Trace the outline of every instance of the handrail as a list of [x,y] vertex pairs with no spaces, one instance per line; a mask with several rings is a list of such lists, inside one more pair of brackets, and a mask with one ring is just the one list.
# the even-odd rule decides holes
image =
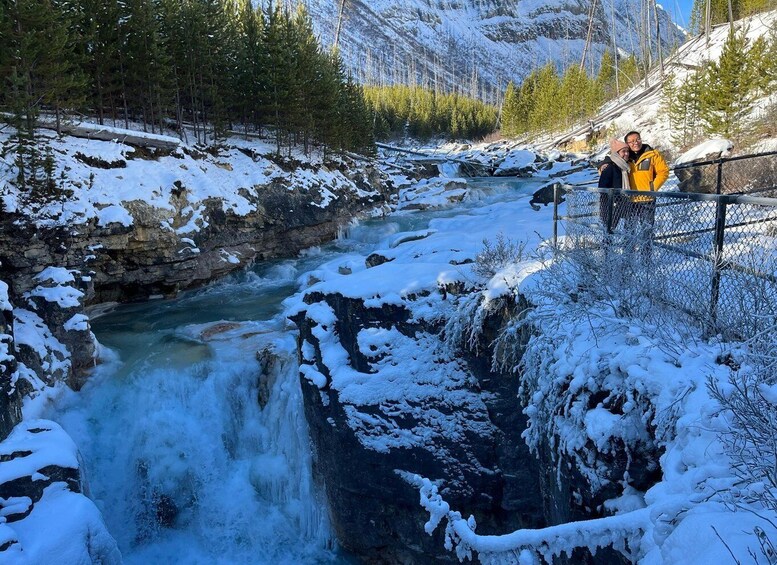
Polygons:
[[[578,248],[589,249],[591,235],[602,234],[600,245],[594,244],[591,250],[602,249],[615,244],[608,234],[629,234],[635,225],[617,228],[619,221],[615,217],[615,209],[627,211],[619,213],[618,218],[628,218],[628,206],[634,205],[629,196],[652,197],[654,211],[665,210],[655,226],[651,217],[648,227],[637,228],[640,240],[661,249],[707,263],[711,268],[706,301],[696,303],[692,308],[706,320],[708,330],[740,336],[746,335],[761,322],[754,319],[766,313],[750,312],[751,317],[743,327],[730,327],[730,321],[721,320],[720,307],[739,309],[724,292],[732,293],[731,283],[725,283],[725,273],[739,273],[753,278],[744,283],[745,287],[758,280],[770,285],[777,285],[777,249],[765,250],[752,244],[741,247],[739,242],[742,235],[775,233],[777,229],[777,198],[762,197],[739,194],[715,194],[639,191],[565,185],[559,183],[554,186],[554,249],[559,250],[558,225],[561,221],[568,223],[567,234],[575,226],[583,230],[584,239]],[[689,210],[693,223],[671,224],[673,217],[687,217],[674,215],[664,206],[654,203],[660,200],[669,201],[676,205],[699,202],[715,205],[703,215],[703,210]],[[559,213],[562,193],[569,197],[565,216]],[[578,208],[573,194],[592,195]],[[683,246],[677,243],[689,238],[696,242],[693,247]],[[579,221],[585,218],[597,218],[593,221]],[[741,231],[751,225],[755,230]],[[595,198],[596,193],[607,198]],[[758,207],[763,211],[755,211],[753,207]],[[680,310],[686,307],[678,303]],[[765,258],[758,255],[766,252]]]

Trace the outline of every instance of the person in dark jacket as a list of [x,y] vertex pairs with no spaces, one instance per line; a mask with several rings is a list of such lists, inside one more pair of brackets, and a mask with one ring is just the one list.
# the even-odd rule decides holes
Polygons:
[[[629,154],[629,145],[614,138],[610,140],[611,153],[603,160],[598,186],[600,188],[607,188],[629,190],[630,186],[629,174],[630,166],[628,162]],[[623,215],[623,199],[621,195],[604,194],[600,195],[600,219],[611,231],[615,229],[620,219]],[[613,198],[612,215],[608,220],[610,209],[608,204],[611,197]]]

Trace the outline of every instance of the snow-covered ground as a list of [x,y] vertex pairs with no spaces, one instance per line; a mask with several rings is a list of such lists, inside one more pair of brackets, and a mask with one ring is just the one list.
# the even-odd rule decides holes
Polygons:
[[[759,505],[758,493],[768,492],[769,484],[744,484],[723,439],[732,428],[731,414],[721,410],[707,386],[710,382],[729,392],[733,366],[749,372],[745,347],[707,338],[687,327],[660,329],[641,320],[619,318],[607,307],[584,308],[548,291],[549,262],[543,250],[552,228],[552,207],[531,210],[526,198],[492,203],[474,183],[462,187],[451,169],[447,179],[413,183],[397,174],[394,179],[407,187],[399,196],[403,222],[425,208],[450,210],[433,221],[399,233],[379,231],[371,250],[387,260],[368,269],[361,248],[343,254],[298,277],[302,290],[284,303],[287,316],[308,307],[301,299],[312,291],[336,292],[364,300],[367,305],[404,304],[418,320],[457,320],[467,299],[479,305],[474,314],[507,295],[522,292],[537,305],[532,321],[538,332],[525,355],[534,362],[526,411],[531,423],[525,439],[533,447],[544,434],[557,436],[559,455],[577,463],[594,486],[601,479],[580,446],[594,445],[601,453],[650,433],[664,452],[659,462],[660,480],[645,492],[636,492],[624,475],[620,495],[607,502],[607,518],[497,536],[478,536],[476,525],[447,506],[434,483],[416,476],[423,505],[432,515],[427,531],[446,518],[449,538],[461,556],[476,551],[484,561],[534,563],[537,553],[550,556],[579,546],[593,548],[628,540],[634,559],[644,564],[721,563],[731,560],[771,563],[767,547],[777,538],[775,509]],[[275,149],[263,142],[234,139],[214,154],[189,146],[150,162],[121,142],[51,138],[56,167],[54,178],[75,195],[64,203],[34,204],[5,180],[0,185],[5,210],[23,213],[40,225],[133,224],[124,202],[138,199],[173,212],[174,194],[184,186],[192,203],[219,197],[225,208],[241,216],[255,209],[242,190],[283,178],[292,186],[308,187],[323,207],[334,197],[328,186],[360,190],[340,172],[326,169],[319,159],[293,155],[307,165],[288,169],[269,155]],[[34,561],[47,562],[54,551],[73,564],[88,558],[77,539],[93,539],[92,554],[115,560],[115,547],[93,503],[83,496],[49,487],[31,515],[12,523],[0,523],[0,546],[16,539]],[[430,381],[460,377],[427,371],[418,343],[389,331],[372,331],[359,336],[365,355],[386,354],[385,382],[353,373],[334,335],[322,335],[327,362],[333,370],[331,384],[347,399],[378,405],[386,397],[439,394]],[[216,464],[216,479],[227,477],[235,491],[250,497],[257,488],[272,504],[251,507],[259,514],[267,510],[279,528],[290,520],[307,532],[315,545],[326,544],[328,533],[316,506],[303,505],[309,474],[290,491],[276,480],[288,470],[287,455],[270,446],[260,462],[238,456],[221,446],[251,477]],[[173,419],[187,409],[186,399],[202,394],[201,383],[217,398],[237,371],[256,370],[255,363],[235,360],[229,339],[250,344],[266,327],[220,332],[225,341],[202,339],[205,328],[189,327],[182,337],[204,343],[233,374],[226,379],[189,370],[186,383],[172,383],[176,370],[151,374],[159,395],[171,394],[185,400],[178,408],[161,405],[153,417]],[[249,538],[261,546],[272,542],[276,536],[244,530],[253,520],[238,508],[224,513],[225,493],[210,492],[198,521],[199,533],[188,532],[136,557],[166,558],[218,537],[219,530],[210,529],[210,511],[235,540]],[[635,128],[649,144],[676,154],[658,92],[622,111],[612,106],[606,125],[618,135]],[[260,437],[247,436],[238,453],[266,440],[300,442],[299,399],[278,383],[294,383],[293,372],[285,366],[286,376],[276,382],[275,394],[285,402],[276,406],[291,427],[280,431],[254,410],[238,411],[235,418],[250,422]],[[31,452],[50,463],[79,468],[74,450],[57,424],[26,420],[1,447],[6,456],[39,439],[29,437],[33,425],[46,429],[50,442]],[[523,143],[503,142],[440,149],[472,160],[501,163],[504,168],[530,166],[533,153]],[[474,271],[485,238],[492,242],[502,237],[525,243],[521,262],[504,264],[491,279]],[[670,67],[681,81],[688,67],[719,51],[728,29],[717,28],[708,47],[702,38],[681,49]],[[137,508],[105,488],[102,502],[122,509],[108,526],[125,545],[134,543],[135,527],[122,531],[121,519],[132,519]],[[538,187],[577,167],[572,156],[551,152],[536,174]],[[102,471],[116,474],[131,457],[126,445],[88,446],[116,456],[92,453]],[[58,390],[73,429],[93,424],[77,395]],[[160,456],[170,475],[158,470],[161,483],[178,472],[210,485],[166,452]],[[375,450],[394,449],[419,439],[400,435],[393,444],[367,432],[360,438]],[[121,390],[96,391],[97,381],[85,392],[110,411]],[[57,529],[55,536],[38,537],[66,512],[80,525],[73,530]],[[627,399],[620,414],[603,403],[591,405],[586,401],[600,394]],[[1,499],[3,518],[29,507],[28,500]],[[114,440],[131,424],[131,408],[110,424]],[[681,157],[683,162],[710,150],[731,149],[720,139]],[[774,13],[752,20],[750,36],[774,24]],[[193,207],[190,222],[176,229],[182,236],[204,227]],[[211,407],[183,424],[194,428],[216,416]],[[21,563],[17,546],[0,554],[0,562]],[[28,414],[42,415],[47,396],[27,405]],[[287,337],[272,344],[291,359],[293,347]],[[585,182],[596,178],[590,170],[564,178],[569,182]],[[319,387],[324,376],[308,366],[302,374]],[[19,322],[19,340],[37,343],[24,335],[37,321]],[[15,462],[2,460],[0,475],[13,478]],[[151,403],[139,384],[133,384],[134,401]],[[0,179],[13,177],[13,165],[1,160]],[[162,448],[181,439],[164,434],[154,438]],[[470,291],[460,298],[442,291],[457,285]],[[187,448],[207,460],[208,445],[191,445]],[[210,439],[235,431],[222,421]],[[257,392],[251,383],[239,382],[249,397]],[[453,204],[464,201],[467,212],[454,212]],[[761,393],[773,400],[773,387],[765,386]],[[325,324],[331,311],[314,312]],[[759,149],[775,148],[767,141],[752,146]],[[0,341],[0,355],[7,355],[6,341]],[[10,307],[3,291],[0,306]],[[637,98],[639,88],[624,98]]]
[[[35,198],[9,181],[17,176],[18,171],[10,156],[0,160],[0,198],[6,211],[20,214],[41,226],[65,225],[73,228],[93,220],[99,227],[115,223],[129,227],[134,220],[125,203],[139,200],[156,208],[170,211],[171,218],[178,215],[189,218],[185,224],[175,227],[171,219],[168,228],[183,236],[195,233],[208,224],[203,215],[207,199],[219,199],[224,211],[241,216],[257,211],[256,200],[250,198],[257,188],[281,180],[288,188],[306,191],[316,206],[325,207],[342,191],[365,197],[366,193],[340,171],[324,165],[322,153],[306,155],[299,148],[278,158],[274,144],[261,139],[233,136],[221,144],[208,147],[181,143],[175,148],[149,157],[144,151],[122,142],[125,134],[153,139],[160,136],[112,127],[117,137],[113,141],[57,136],[42,130],[38,133],[50,148],[54,163],[53,176],[58,197],[50,199]],[[183,192],[188,209],[178,210],[176,203]],[[0,131],[0,145],[9,143],[10,132]]]
[[[670,123],[662,87],[654,87],[663,80],[659,67],[655,67],[648,76],[646,90],[644,81],[627,90],[618,98],[604,105],[594,120],[594,126],[605,131],[610,136],[620,137],[632,130],[639,131],[644,141],[672,158],[679,156],[685,148],[677,146]],[[713,29],[708,38],[701,36],[692,38],[681,46],[664,61],[664,76],[674,75],[676,85],[682,84],[703,62],[719,58],[730,29],[728,24],[720,24]],[[759,37],[768,38],[777,23],[777,11],[770,11],[737,21],[737,30],[745,30],[751,45]],[[776,150],[777,138],[756,139],[745,137],[742,145],[732,148],[739,153],[751,153]],[[746,122],[762,118],[769,108],[777,104],[777,91],[757,100],[749,116],[741,118]],[[557,136],[549,136],[541,140],[540,146],[549,147],[559,140]],[[587,125],[573,138],[582,142],[589,132]]]
[[[447,536],[461,557],[475,552],[487,563],[534,563],[539,554],[547,558],[581,547],[596,548],[611,545],[628,551],[642,564],[723,563],[733,558],[767,563],[763,540],[777,540],[776,511],[742,496],[741,474],[723,446],[720,434],[731,430],[731,417],[709,393],[708,382],[731,391],[732,364],[720,361],[730,355],[740,364],[746,359],[744,346],[706,337],[668,312],[663,328],[639,319],[624,319],[602,304],[590,306],[569,300],[568,289],[554,277],[561,267],[536,253],[552,230],[550,207],[533,212],[524,200],[485,206],[461,215],[435,220],[424,230],[398,235],[386,248],[375,251],[387,261],[367,269],[363,257],[340,257],[312,272],[314,284],[305,292],[337,293],[362,300],[370,307],[401,304],[412,311],[414,321],[466,318],[463,322],[476,330],[478,314],[505,295],[522,293],[538,306],[530,318],[538,333],[528,346],[523,384],[530,424],[524,439],[535,449],[542,438],[553,437],[560,459],[574,462],[596,492],[603,484],[589,445],[604,454],[649,438],[663,454],[657,464],[661,479],[644,493],[634,489],[624,475],[619,494],[605,503],[605,518],[498,536],[477,536],[474,521],[460,515],[437,494],[438,485],[417,477],[423,504],[430,512],[429,532],[444,518],[448,518]],[[364,356],[389,355],[376,376],[353,372],[332,328],[332,311],[293,301],[291,311],[307,309],[322,329],[317,338],[331,375],[330,381],[312,365],[303,366],[303,375],[315,385],[337,389],[343,401],[380,407],[381,400],[423,397],[436,377],[415,342],[387,332],[364,331],[358,342]],[[487,281],[473,270],[484,238],[493,241],[501,234],[527,243],[523,261],[506,265]],[[414,434],[402,435],[389,416],[368,425],[354,408],[353,420],[361,441],[372,449],[383,450],[413,446]],[[458,284],[474,292],[461,299],[439,290]],[[590,180],[589,171],[566,180]],[[463,309],[474,298],[479,310]],[[605,400],[622,398],[618,407]],[[385,431],[375,435],[373,425]],[[403,368],[396,375],[391,366]]]
[[[475,183],[448,191],[431,189],[428,181],[408,186],[399,199],[436,209],[464,200],[467,212],[450,211],[418,229],[379,237],[376,251],[388,261],[367,269],[364,252],[342,254],[298,278],[304,289],[285,303],[287,316],[306,307],[302,296],[313,291],[335,292],[362,299],[370,306],[402,303],[410,308],[417,320],[455,319],[464,300],[439,291],[457,284],[473,292],[485,306],[508,293],[523,292],[539,305],[535,325],[542,332],[527,354],[537,361],[537,392],[526,409],[532,424],[525,439],[531,444],[542,432],[560,433],[559,453],[574,460],[581,443],[592,442],[605,451],[610,441],[629,438],[639,426],[653,427],[665,453],[660,461],[661,481],[646,492],[635,492],[624,478],[622,493],[607,506],[614,515],[602,523],[579,523],[533,533],[521,532],[502,538],[481,538],[472,532],[472,525],[447,509],[428,483],[423,483],[424,503],[436,518],[448,517],[460,549],[511,557],[526,546],[551,554],[579,545],[595,547],[624,537],[638,543],[629,545],[643,564],[723,562],[731,552],[745,560],[750,549],[760,556],[759,539],[752,533],[757,525],[774,538],[770,511],[754,507],[738,508],[732,504],[737,478],[717,435],[728,423],[704,385],[709,377],[724,386],[731,369],[715,360],[732,346],[695,336],[682,346],[665,347],[659,334],[638,320],[621,320],[605,309],[593,310],[586,324],[564,311],[565,305],[553,303],[535,282],[547,266],[535,255],[552,231],[552,207],[535,211],[527,205],[530,190],[521,198],[490,203]],[[354,374],[336,341],[324,339],[326,360],[334,369],[332,385],[348,398],[374,404],[401,391],[404,395],[435,394],[415,342],[387,332],[373,332],[359,337],[366,354],[390,349],[392,362],[404,366],[388,383]],[[599,390],[627,395],[637,390],[654,411],[614,414],[602,406],[578,405],[561,419],[546,421],[541,417],[551,413],[560,390],[578,387],[589,395]],[[507,264],[488,280],[473,270],[485,238],[492,242],[503,236],[526,244],[522,262]],[[574,170],[573,160],[547,162],[537,173],[536,187],[552,181],[551,175]],[[366,433],[363,440],[377,450],[401,447]],[[570,182],[583,182],[594,178],[591,169],[565,178]],[[322,376],[307,368],[303,375],[320,386]],[[397,218],[412,218],[417,212],[403,211]],[[528,157],[521,152],[519,161],[525,165]],[[171,391],[189,397],[190,392]],[[162,551],[175,551],[175,544]]]

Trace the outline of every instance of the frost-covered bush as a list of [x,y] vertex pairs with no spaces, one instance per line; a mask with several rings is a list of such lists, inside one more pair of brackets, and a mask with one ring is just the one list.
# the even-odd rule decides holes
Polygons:
[[[617,273],[597,273],[590,267],[562,256],[547,264],[525,291],[534,306],[504,326],[493,344],[493,369],[521,374],[519,396],[529,421],[524,437],[531,450],[539,455],[545,448],[556,463],[559,474],[571,461],[587,484],[580,486],[592,496],[617,491],[616,481],[641,489],[648,488],[658,473],[658,459],[663,445],[671,435],[688,388],[680,387],[664,409],[657,410],[657,388],[645,385],[651,371],[661,367],[676,371],[678,356],[673,344],[691,343],[691,337],[679,334],[676,324],[647,323],[624,314],[618,293],[611,284]],[[654,314],[652,320],[660,320],[664,314]]]
[[[731,468],[738,481],[735,487],[728,492],[730,504],[738,508],[753,509],[764,509],[773,514],[777,511],[777,375],[774,371],[777,363],[774,353],[777,349],[774,336],[775,327],[762,332],[749,341],[750,353],[746,356],[750,364],[741,366],[730,356],[722,360],[735,368],[727,382],[723,383],[710,378],[707,384],[710,395],[720,404],[720,413],[727,425],[718,430],[718,437],[730,461]],[[774,542],[762,528],[757,526],[753,530],[762,554],[770,564],[777,563],[777,550]],[[756,555],[752,555],[754,562],[761,562]]]
[[487,278],[493,277],[499,270],[512,263],[519,263],[525,258],[527,243],[525,240],[519,241],[515,241],[506,236],[500,231],[493,242],[488,239],[483,240],[483,250],[477,254],[473,271],[480,276]]
[[732,467],[743,487],[738,493],[746,500],[759,502],[773,510],[777,510],[777,403],[777,387],[767,382],[761,375],[745,370],[741,370],[732,373],[728,383],[720,383],[712,379],[707,383],[711,396],[719,402],[729,424],[729,428],[719,431],[720,438],[732,462]]

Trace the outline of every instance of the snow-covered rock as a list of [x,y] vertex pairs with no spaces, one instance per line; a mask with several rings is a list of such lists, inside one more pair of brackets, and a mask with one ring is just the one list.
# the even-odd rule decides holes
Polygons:
[[[390,183],[372,164],[346,157],[323,160],[322,155],[307,156],[295,151],[291,157],[277,155],[268,143],[233,138],[227,145],[205,149],[183,145],[171,151],[158,151],[155,158],[144,158],[132,147],[116,141],[68,138],[48,139],[55,159],[57,190],[49,196],[22,191],[9,181],[0,183],[0,194],[5,212],[0,220],[0,251],[14,280],[8,280],[13,298],[32,291],[39,285],[33,277],[48,265],[79,271],[92,277],[93,292],[85,300],[91,303],[131,300],[156,295],[168,296],[259,260],[290,255],[335,237],[340,227],[355,217],[380,207],[389,197]],[[13,163],[0,162],[0,172],[4,178],[15,178]]]
[[113,538],[108,532],[97,507],[84,493],[86,486],[81,472],[77,448],[65,431],[56,423],[45,420],[26,420],[16,426],[10,436],[0,443],[0,515],[3,519],[0,525],[0,564],[35,565],[46,563],[101,563],[107,565],[121,564],[121,555]]
[[4,440],[12,429],[21,419],[21,401],[16,388],[13,383],[17,368],[17,361],[15,357],[15,349],[13,329],[13,318],[12,307],[8,295],[8,285],[0,280],[0,441]]

